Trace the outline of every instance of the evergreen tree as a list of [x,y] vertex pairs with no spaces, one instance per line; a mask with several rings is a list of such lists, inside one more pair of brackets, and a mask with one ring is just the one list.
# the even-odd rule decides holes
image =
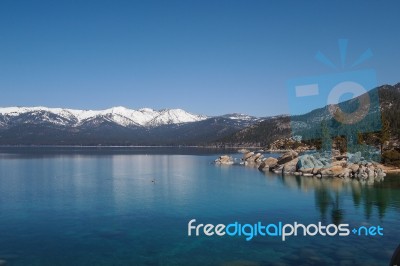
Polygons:
[[380,144],[380,146],[381,156],[383,153],[384,146],[386,141],[389,141],[390,137],[390,123],[387,119],[385,115],[382,114],[381,118],[382,123],[382,127],[380,135],[380,140],[379,138]]
[[330,151],[332,147],[332,143],[329,129],[328,125],[325,119],[321,123],[321,135],[322,147],[321,145],[322,150],[326,151]]

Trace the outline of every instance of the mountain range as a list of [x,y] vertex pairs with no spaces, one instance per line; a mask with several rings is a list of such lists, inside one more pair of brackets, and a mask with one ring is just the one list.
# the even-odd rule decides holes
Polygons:
[[360,132],[365,133],[379,131],[382,127],[383,122],[389,125],[390,139],[400,140],[400,83],[393,85],[384,85],[371,90],[367,92],[371,101],[370,109],[367,115],[359,122],[353,125],[344,125],[339,123],[332,117],[331,110],[339,107],[344,111],[351,113],[358,108],[364,94],[349,100],[342,102],[337,105],[328,105],[322,108],[319,108],[305,114],[292,116],[285,115],[267,118],[259,122],[220,139],[217,144],[221,146],[240,146],[267,146],[276,140],[281,139],[288,138],[295,135],[301,136],[305,139],[321,138],[321,123],[326,123],[332,132],[332,136],[349,135],[355,135]]
[[200,121],[206,119],[208,116],[196,115],[192,114],[180,109],[167,109],[158,111],[148,108],[144,108],[137,110],[129,109],[121,106],[103,110],[83,110],[41,107],[18,107],[0,108],[0,113],[3,117],[1,126],[6,127],[12,126],[19,123],[41,123],[46,122],[62,126],[78,127],[89,123],[101,123],[101,121],[108,121],[124,127],[133,127],[137,126],[152,127],[168,124],[175,124]]
[[193,114],[180,109],[166,109],[158,111],[148,108],[144,108],[137,110],[130,109],[123,107],[115,107],[103,110],[85,110],[39,107],[9,107],[0,109],[0,145],[193,145],[213,141],[256,123],[262,119],[242,114],[230,114],[211,117]]
[[[275,140],[297,134],[304,137],[313,138],[317,137],[322,121],[327,121],[335,129],[335,125],[329,110],[333,106],[327,106],[314,110],[306,114],[293,116],[285,115],[270,117],[256,117],[237,113],[218,116],[209,116],[193,114],[180,109],[166,109],[157,111],[149,108],[135,110],[122,107],[115,107],[103,110],[83,110],[41,107],[14,107],[0,108],[0,145],[125,145],[206,145],[229,146],[266,146]],[[400,131],[400,83],[393,86],[385,85],[374,89],[368,92],[371,99],[379,98],[378,104],[373,107],[362,123],[357,124],[357,129],[366,132],[381,118],[381,112],[390,125],[392,135],[398,138]],[[358,106],[361,96],[357,97],[339,104],[342,110],[352,110]],[[339,126],[337,134],[343,134],[339,131],[351,130]]]

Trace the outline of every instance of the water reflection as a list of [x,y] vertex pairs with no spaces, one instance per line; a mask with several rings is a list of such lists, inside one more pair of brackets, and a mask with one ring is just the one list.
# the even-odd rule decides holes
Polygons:
[[[382,265],[388,261],[398,243],[398,220],[400,208],[400,178],[388,176],[385,181],[371,186],[354,181],[337,179],[284,176],[269,173],[265,176],[257,170],[240,166],[218,167],[211,163],[216,155],[203,156],[119,154],[83,155],[79,154],[24,156],[0,155],[0,232],[0,259],[6,259],[9,265],[122,265],[223,265],[226,261],[236,265],[272,265],[276,261],[280,265],[337,265],[341,261],[347,261],[347,265]],[[388,232],[382,239],[348,238],[344,239],[294,238],[284,243],[277,238],[258,238],[248,243],[243,238],[231,239],[214,237],[210,238],[187,238],[187,222],[193,218],[211,223],[269,221],[276,219],[290,222],[297,221],[314,223],[319,216],[327,221],[364,223],[364,214],[372,222],[385,218],[383,225]],[[15,259],[8,259],[7,253],[15,255]]]
[[400,180],[397,175],[389,175],[385,181],[371,185],[356,180],[333,178],[324,178],[320,179],[311,177],[293,176],[280,176],[278,177],[285,186],[305,192],[313,191],[314,195],[316,208],[320,213],[321,221],[326,221],[330,220],[337,225],[343,221],[347,207],[344,206],[344,201],[349,195],[355,209],[363,208],[363,214],[368,221],[376,209],[379,219],[383,219],[388,209],[392,208],[397,211],[400,211]]

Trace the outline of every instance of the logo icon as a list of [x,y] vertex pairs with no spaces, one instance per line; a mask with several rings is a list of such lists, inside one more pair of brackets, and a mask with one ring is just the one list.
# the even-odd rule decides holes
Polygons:
[[[331,152],[334,138],[344,139],[346,143],[346,151],[352,153],[360,151],[366,160],[379,161],[380,152],[374,147],[365,145],[358,140],[360,135],[381,130],[381,120],[378,90],[377,91],[376,72],[372,69],[353,70],[372,56],[372,50],[368,49],[360,55],[356,61],[350,65],[350,71],[344,71],[347,67],[346,61],[348,41],[341,38],[338,43],[340,55],[341,69],[336,65],[325,55],[321,52],[317,52],[315,58],[326,66],[335,71],[326,75],[303,77],[287,81],[291,119],[292,136],[301,135],[303,140],[314,140],[319,139],[322,143],[320,149],[325,152]],[[310,110],[322,108],[322,116],[315,117]]]

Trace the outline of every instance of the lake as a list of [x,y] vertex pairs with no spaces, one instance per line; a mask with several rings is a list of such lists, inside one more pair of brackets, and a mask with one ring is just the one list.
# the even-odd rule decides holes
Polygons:
[[[0,260],[6,261],[8,265],[172,265],[388,265],[393,252],[400,243],[400,175],[387,175],[383,182],[367,185],[358,181],[334,179],[287,176],[261,172],[256,169],[239,166],[217,166],[212,163],[217,156],[225,152],[240,157],[232,151],[186,148],[72,148],[58,147],[48,148],[30,147],[10,148],[2,147],[0,151]],[[215,236],[188,236],[188,222],[195,218],[198,223],[228,224],[237,221],[241,223],[295,223],[346,223],[352,226],[380,226],[384,228],[384,236],[357,236],[352,234],[346,237],[301,236],[289,237],[284,242],[278,237],[266,237],[258,236],[247,242],[245,237]]]

